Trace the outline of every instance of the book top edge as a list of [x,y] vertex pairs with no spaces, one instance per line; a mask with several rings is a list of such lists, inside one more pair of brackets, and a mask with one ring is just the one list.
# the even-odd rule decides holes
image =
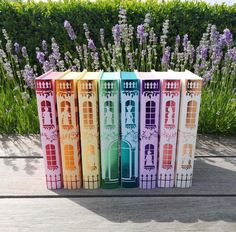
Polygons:
[[46,73],[45,73],[42,75],[36,78],[36,80],[48,80],[60,78],[61,75],[65,73],[63,72],[58,72],[50,71]]
[[120,73],[118,72],[104,72],[102,75],[100,80],[120,80]]
[[182,79],[186,79],[184,80],[188,79],[201,80],[203,79],[199,76],[188,70],[186,70],[183,72],[177,72],[172,70],[168,70],[168,73],[171,73],[171,75],[177,75]]
[[86,72],[86,74],[81,78],[79,79],[82,80],[99,80],[101,76],[102,72],[100,71],[98,72]]
[[69,72],[69,73],[61,77],[59,80],[67,80],[80,79],[81,77],[82,72]]
[[137,76],[138,76],[140,80],[160,80],[160,78],[156,78],[158,77],[152,72],[137,72]]
[[121,80],[137,80],[138,79],[135,72],[121,72]]

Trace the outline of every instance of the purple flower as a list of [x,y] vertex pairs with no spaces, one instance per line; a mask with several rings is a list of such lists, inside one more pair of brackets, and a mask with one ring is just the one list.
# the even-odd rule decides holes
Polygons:
[[120,44],[121,38],[121,30],[120,25],[116,24],[114,27],[113,25],[112,32],[115,44],[118,45]]
[[185,34],[183,40],[183,45],[182,43],[184,50],[185,51],[186,51],[188,46],[188,36],[189,35]]
[[71,40],[75,40],[77,37],[75,34],[75,33],[70,23],[66,20],[65,19],[64,25],[65,29],[66,29],[69,36]]
[[227,58],[232,61],[235,62],[236,62],[236,47],[229,49],[226,54]]
[[133,55],[130,51],[127,56],[129,61],[129,67],[132,71],[134,68],[134,66]]
[[233,36],[229,29],[227,28],[222,32],[224,32],[223,35],[222,34],[220,38],[222,45],[229,45],[231,44],[233,40]]
[[49,71],[51,68],[49,61],[46,60],[43,64],[43,69],[45,73]]
[[208,55],[208,48],[203,46],[200,48],[201,59],[206,60]]
[[36,52],[36,57],[41,64],[43,64],[45,60],[45,54],[43,52],[39,51]]
[[88,39],[88,48],[94,51],[96,50],[96,47],[92,39]]
[[140,44],[142,44],[147,36],[148,36],[148,34],[145,30],[145,28],[143,24],[139,25],[138,24],[137,31],[137,38],[139,38],[140,42]]
[[22,54],[22,55],[24,58],[28,58],[27,50],[26,47],[23,46],[21,50]]
[[72,65],[70,69],[72,70],[70,71],[77,72],[78,71],[77,66],[73,65]]
[[206,83],[209,82],[212,78],[213,74],[212,70],[207,71],[203,76],[203,80],[205,84]]
[[202,70],[205,69],[206,65],[205,63],[201,63],[198,68],[200,69],[198,70]]
[[20,50],[20,46],[19,43],[15,42],[14,44],[15,52],[16,53],[18,54]]
[[216,26],[215,25],[211,25],[210,40],[212,45],[213,44],[217,43],[217,42],[219,38],[219,33],[220,32],[216,31]]
[[52,52],[53,50],[52,54],[53,58],[57,61],[61,60],[60,59],[60,55],[61,55],[59,51],[59,47],[54,38],[52,38]]
[[213,47],[212,53],[212,57],[211,57],[213,65],[215,65],[219,64],[223,55],[222,48],[222,44],[218,41]]
[[168,47],[166,47],[162,57],[162,61],[161,61],[163,65],[168,65],[170,60],[170,48]]
[[97,52],[93,52],[92,55],[94,68],[96,70],[100,69],[99,68],[99,57]]
[[33,70],[31,66],[27,64],[28,65],[25,65],[24,69],[22,74],[23,74],[24,79],[28,87],[33,88],[34,88],[35,75],[34,74]]

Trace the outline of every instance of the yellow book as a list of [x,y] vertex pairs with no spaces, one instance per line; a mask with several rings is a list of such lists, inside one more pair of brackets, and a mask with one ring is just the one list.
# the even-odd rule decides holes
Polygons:
[[87,72],[78,82],[78,89],[79,111],[81,137],[82,161],[83,179],[83,187],[86,189],[95,189],[100,187],[100,163],[99,134],[98,101],[98,83],[100,79],[102,72]]
[[56,90],[57,104],[59,125],[59,129],[61,149],[62,162],[63,174],[63,180],[64,188],[69,189],[76,189],[81,187],[82,183],[81,153],[80,144],[79,120],[78,115],[77,85],[77,81],[84,75],[86,71],[82,72],[69,72],[65,75],[56,81]]

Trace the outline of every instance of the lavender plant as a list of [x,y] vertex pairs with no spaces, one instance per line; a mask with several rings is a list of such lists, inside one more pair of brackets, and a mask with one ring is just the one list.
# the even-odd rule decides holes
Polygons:
[[28,57],[27,50],[24,46],[22,47],[15,41],[14,46],[8,35],[6,30],[4,28],[2,32],[6,41],[0,43],[0,97],[1,101],[0,108],[0,129],[1,133],[23,133],[38,132],[38,122],[36,110],[36,102],[32,88],[34,88],[34,80],[37,74],[31,65]]
[[[171,29],[171,25],[168,19],[163,22],[162,32],[155,31],[152,25],[151,14],[146,14],[145,18],[136,28],[132,25],[128,23],[127,13],[124,8],[119,8],[118,23],[111,28],[112,41],[107,41],[105,37],[105,28],[97,29],[100,36],[100,44],[95,44],[88,25],[84,23],[83,27],[86,44],[79,41],[76,32],[69,21],[65,20],[64,27],[68,34],[69,38],[68,43],[74,43],[74,50],[66,51],[61,49],[55,38],[51,38],[51,43],[47,42],[49,38],[43,40],[41,45],[36,48],[36,57],[38,61],[37,65],[32,66],[26,48],[20,46],[16,41],[13,45],[4,29],[3,32],[5,39],[4,48],[1,43],[0,56],[0,69],[1,75],[0,80],[1,90],[0,94],[4,100],[4,104],[0,105],[0,131],[5,132],[38,132],[38,128],[35,98],[33,91],[35,77],[51,69],[61,71],[68,69],[75,71],[81,71],[84,69],[91,71],[97,71],[101,69],[105,71],[117,71],[122,70],[131,71],[135,70],[144,71],[158,70],[165,71],[171,68],[176,71],[183,71],[187,68],[203,78],[204,82],[204,87],[202,97],[202,103],[200,115],[199,129],[201,132],[224,133],[236,133],[236,93],[235,89],[236,63],[236,49],[232,34],[227,27],[222,33],[218,32],[216,26],[209,24],[198,45],[194,47],[191,41],[191,35],[176,35],[175,44],[173,47],[168,44],[168,36]],[[29,127],[30,116],[34,119],[35,127]],[[13,115],[19,115],[16,122]]]

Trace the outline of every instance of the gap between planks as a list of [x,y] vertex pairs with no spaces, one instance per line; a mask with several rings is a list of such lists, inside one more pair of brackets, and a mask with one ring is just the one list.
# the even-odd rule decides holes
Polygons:
[[182,198],[199,197],[212,198],[210,197],[218,198],[227,197],[232,198],[236,197],[236,194],[174,194],[176,195],[170,194],[113,194],[109,195],[103,194],[94,194],[92,195],[18,195],[20,196],[14,195],[4,195],[0,196],[0,199],[40,199],[63,198],[69,198],[67,199],[74,198],[138,198],[151,197],[155,197],[160,198],[158,197],[165,198],[165,197],[172,198]]
[[[0,159],[41,159],[44,157],[42,156],[0,156]],[[227,155],[229,156],[216,155],[216,156],[207,155],[205,156],[196,156],[193,158],[198,158],[196,159],[201,158],[236,158],[236,155],[229,155],[231,156]]]

